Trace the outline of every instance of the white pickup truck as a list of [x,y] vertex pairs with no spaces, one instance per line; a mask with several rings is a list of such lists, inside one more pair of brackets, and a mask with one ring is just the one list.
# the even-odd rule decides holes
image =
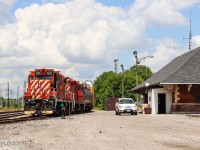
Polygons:
[[133,99],[131,98],[119,98],[115,104],[115,107],[116,115],[121,115],[121,113],[130,113],[131,115],[135,114],[133,115],[137,115],[137,106]]

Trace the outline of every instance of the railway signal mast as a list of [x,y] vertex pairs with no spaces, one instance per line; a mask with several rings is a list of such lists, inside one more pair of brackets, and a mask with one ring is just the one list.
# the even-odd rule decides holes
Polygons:
[[115,66],[115,73],[118,73],[118,64],[117,66],[118,59],[116,59],[114,60]]

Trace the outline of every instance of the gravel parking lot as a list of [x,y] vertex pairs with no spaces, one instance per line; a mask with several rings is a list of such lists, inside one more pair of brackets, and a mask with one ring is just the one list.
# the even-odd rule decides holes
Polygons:
[[94,112],[70,116],[65,119],[60,119],[60,117],[55,117],[45,120],[41,120],[4,125],[0,125],[0,149],[7,149],[11,150],[15,149],[34,150],[109,150],[113,149],[124,150],[134,149],[141,150],[153,150],[157,149],[162,150],[181,149],[195,150],[200,149],[200,117],[190,117],[183,114],[179,115],[175,114],[157,115],[150,115],[138,114],[138,116],[126,114],[117,117],[113,111],[94,111]]

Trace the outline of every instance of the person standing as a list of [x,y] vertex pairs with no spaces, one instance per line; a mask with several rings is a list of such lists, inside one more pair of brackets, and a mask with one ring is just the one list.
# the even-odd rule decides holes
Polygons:
[[65,109],[66,111],[66,108],[62,102],[60,106],[61,106],[61,119],[65,119],[66,114]]

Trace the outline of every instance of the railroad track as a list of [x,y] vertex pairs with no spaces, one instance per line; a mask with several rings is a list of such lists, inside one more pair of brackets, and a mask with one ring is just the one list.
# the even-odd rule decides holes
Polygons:
[[3,118],[8,118],[20,116],[24,115],[24,112],[22,111],[14,111],[10,112],[0,112],[0,120],[5,119]]
[[0,115],[0,124],[13,123],[27,121],[36,120],[40,120],[48,118],[48,116],[35,117],[28,115],[24,115],[24,112],[22,111],[18,111],[16,112],[1,112]]

